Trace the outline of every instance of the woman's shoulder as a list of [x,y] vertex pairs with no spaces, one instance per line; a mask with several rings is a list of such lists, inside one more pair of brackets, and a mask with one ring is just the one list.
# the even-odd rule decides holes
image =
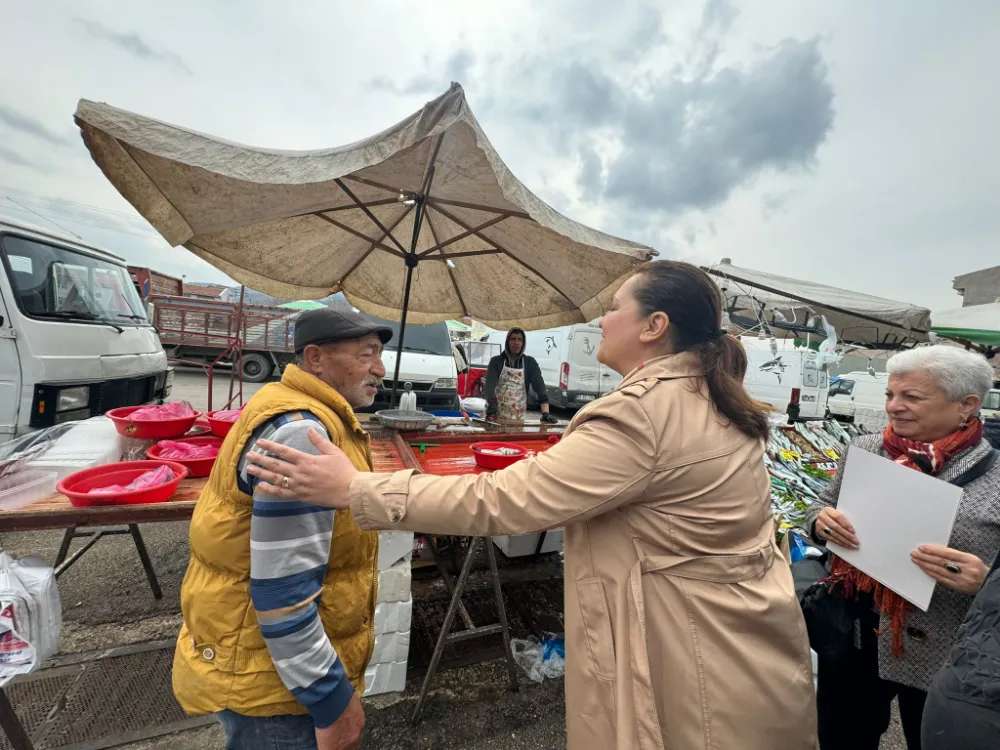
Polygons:
[[881,453],[882,449],[883,437],[881,433],[870,433],[857,436],[852,439],[849,445],[854,446],[871,453]]

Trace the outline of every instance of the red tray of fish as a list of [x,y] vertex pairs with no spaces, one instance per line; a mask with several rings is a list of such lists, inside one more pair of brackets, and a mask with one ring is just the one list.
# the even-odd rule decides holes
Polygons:
[[[147,449],[146,455],[150,460],[175,462],[187,468],[191,478],[209,477],[223,442],[221,438],[214,436],[199,436],[179,439],[174,441],[162,441]],[[170,443],[188,444],[203,449],[215,449],[211,456],[181,458],[176,456],[165,457],[161,454],[170,447]]]
[[230,414],[233,410],[226,411],[216,411],[208,412],[205,416],[211,428],[212,434],[220,438],[225,438],[232,428],[237,419],[222,419],[216,418],[215,414]]
[[[67,496],[75,507],[86,507],[108,505],[163,503],[173,497],[180,482],[188,476],[188,469],[179,463],[162,460],[149,460],[109,464],[80,471],[63,478],[57,485],[57,491]],[[173,475],[172,479],[153,486],[132,490],[123,489],[141,476],[164,466],[168,467]],[[110,487],[114,485],[121,487],[119,491],[108,494],[90,494],[91,490]]]

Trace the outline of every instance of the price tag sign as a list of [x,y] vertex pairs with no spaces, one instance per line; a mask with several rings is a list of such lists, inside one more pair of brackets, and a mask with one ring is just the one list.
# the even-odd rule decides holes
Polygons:
[[825,454],[834,460],[839,460],[839,457],[836,452],[831,449],[826,449],[824,452]]
[[800,454],[794,451],[786,450],[782,450],[780,454],[783,460],[794,460],[800,458]]

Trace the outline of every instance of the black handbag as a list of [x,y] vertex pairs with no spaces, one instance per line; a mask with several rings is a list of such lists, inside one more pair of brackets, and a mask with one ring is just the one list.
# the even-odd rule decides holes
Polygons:
[[[831,662],[839,661],[854,648],[855,622],[866,613],[872,613],[873,598],[871,594],[859,596],[855,598],[845,597],[831,591],[830,584],[825,581],[827,574],[825,563],[829,556],[829,551],[819,558],[805,558],[791,565],[797,595],[802,608],[811,647],[822,661]],[[996,464],[1000,452],[992,450],[979,461],[949,483],[963,487],[986,474]]]

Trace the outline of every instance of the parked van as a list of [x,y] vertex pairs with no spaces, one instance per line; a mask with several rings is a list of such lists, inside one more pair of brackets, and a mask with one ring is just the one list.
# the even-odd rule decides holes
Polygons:
[[852,422],[857,408],[884,409],[886,400],[885,394],[888,378],[887,373],[878,373],[872,374],[866,371],[857,371],[844,374],[831,386],[827,403],[828,412],[831,416]]
[[[406,324],[396,401],[401,393],[411,389],[416,395],[418,408],[426,411],[441,410],[457,410],[461,408],[458,392],[458,370],[447,325],[443,322],[429,325]],[[361,411],[373,411],[389,408],[395,371],[399,333],[399,323],[391,321],[378,321],[392,328],[393,338],[383,351],[382,359],[387,374],[379,387],[373,407]]]
[[153,327],[148,319],[123,258],[84,243],[23,223],[4,218],[0,220],[0,427],[0,443],[31,430],[95,416],[113,408],[160,401],[170,393],[172,371]]
[[827,367],[818,365],[818,352],[807,348],[796,348],[790,340],[773,341],[744,335],[740,340],[748,356],[748,368],[744,380],[744,386],[748,393],[756,399],[769,404],[793,420],[820,419],[825,418],[827,397],[830,385]]
[[[610,391],[622,381],[621,376],[599,362],[596,356],[602,337],[602,330],[595,325],[577,324],[565,327],[527,332],[526,337],[525,353],[537,360],[545,383],[549,401],[553,406],[569,409],[577,409]],[[501,352],[505,344],[507,332],[495,331],[488,336],[488,343],[499,345]]]

